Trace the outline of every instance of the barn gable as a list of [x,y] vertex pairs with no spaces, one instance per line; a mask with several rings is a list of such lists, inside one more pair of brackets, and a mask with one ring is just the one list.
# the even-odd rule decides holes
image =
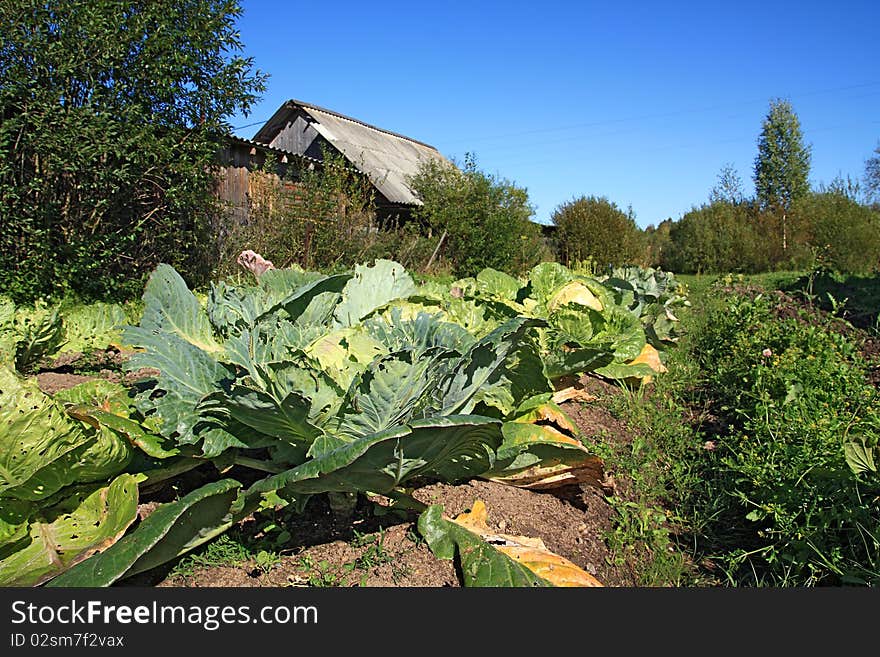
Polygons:
[[414,175],[423,161],[439,161],[452,164],[432,146],[314,105],[295,100],[286,101],[255,135],[253,141],[286,152],[318,159],[322,158],[322,146],[329,145],[344,156],[350,163],[367,176],[387,204],[407,206],[421,205],[421,201],[407,183],[408,177]]

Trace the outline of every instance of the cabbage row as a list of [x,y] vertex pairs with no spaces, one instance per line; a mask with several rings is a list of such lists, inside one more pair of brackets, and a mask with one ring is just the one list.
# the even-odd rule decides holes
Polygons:
[[[687,302],[669,285],[662,290],[623,274],[604,281],[576,274],[557,264],[541,264],[523,281],[489,269],[447,287],[432,284],[417,286],[400,264],[382,259],[343,275],[327,275],[295,269],[265,271],[252,286],[218,281],[203,300],[196,296],[172,267],[160,264],[146,286],[140,325],[125,327],[119,339],[135,349],[125,367],[156,374],[129,390],[103,382],[84,384],[51,399],[6,369],[1,370],[0,411],[0,585],[103,586],[164,563],[218,535],[257,509],[278,501],[302,507],[312,495],[327,493],[338,498],[369,492],[404,501],[413,486],[432,481],[455,482],[477,477],[538,488],[550,481],[582,481],[596,476],[597,459],[585,450],[574,424],[552,400],[555,382],[564,375],[591,372],[613,379],[643,380],[659,371],[661,350],[675,341],[673,305]],[[222,476],[135,523],[139,489],[145,490],[209,462],[222,474],[235,467],[249,471],[248,484]]]

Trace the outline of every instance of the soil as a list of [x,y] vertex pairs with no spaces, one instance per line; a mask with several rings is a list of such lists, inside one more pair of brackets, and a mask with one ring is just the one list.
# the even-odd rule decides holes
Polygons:
[[158,375],[158,370],[144,368],[130,372],[123,372],[122,367],[128,356],[123,352],[112,348],[93,352],[86,355],[79,352],[64,352],[50,362],[43,363],[36,377],[40,389],[47,394],[52,394],[91,380],[101,379],[128,385],[140,380]]
[[[171,564],[120,582],[119,586],[210,587],[366,586],[371,587],[459,587],[460,577],[453,562],[436,559],[417,531],[417,513],[389,512],[385,498],[360,499],[352,520],[336,523],[324,495],[310,499],[303,514],[293,517],[287,529],[292,535],[270,564],[259,564],[254,560],[234,565],[196,567],[191,560],[184,568]],[[617,474],[607,473],[604,489],[586,484],[570,485],[551,492],[539,492],[479,479],[456,485],[436,483],[416,488],[412,497],[425,504],[442,504],[448,518],[470,510],[477,499],[486,503],[489,527],[503,534],[541,538],[547,548],[593,575],[606,587],[629,587],[638,585],[635,573],[626,560],[611,553],[605,538],[613,528],[614,511],[607,498],[612,481],[615,496],[626,495],[631,486]],[[625,446],[633,440],[628,430],[602,406],[602,401],[618,389],[596,378],[585,376],[577,384],[597,399],[593,402],[569,401],[561,405],[586,435],[597,435]],[[249,518],[236,529],[240,536],[251,539],[261,538],[257,521]],[[142,516],[150,512],[152,502],[143,505]]]
[[[198,560],[169,564],[117,583],[122,586],[195,587],[296,587],[307,586],[428,587],[459,587],[461,580],[454,563],[435,558],[418,532],[416,512],[389,511],[386,498],[360,498],[352,518],[340,522],[335,518],[324,495],[312,498],[302,514],[292,516],[285,528],[292,537],[271,550],[276,556],[261,564],[254,560],[219,566],[198,566]],[[503,534],[541,538],[547,548],[587,571],[608,587],[638,586],[634,555],[613,554],[605,537],[613,529],[614,511],[607,496],[612,495],[620,501],[634,501],[631,483],[625,474],[607,470],[605,479],[598,485],[579,484],[543,493],[479,479],[456,485],[435,483],[415,489],[413,497],[426,504],[443,504],[445,514],[451,518],[472,508],[477,499],[486,503],[489,527]],[[576,398],[561,405],[585,436],[624,449],[634,440],[630,430],[608,410],[606,401],[621,389],[592,375],[561,382],[560,387],[577,391]],[[818,308],[806,306],[800,298],[774,290],[774,312],[778,317],[829,328],[852,339],[869,362],[869,378],[880,386],[880,340]],[[88,366],[103,366],[101,370],[82,373],[83,359],[74,354],[50,364],[52,369],[37,374],[40,387],[48,394],[95,378],[131,382],[156,374],[147,370],[123,374],[118,353],[90,355]],[[182,490],[196,487],[217,473],[198,470],[186,474],[176,485],[144,495],[138,514],[142,520],[161,502],[171,501]],[[251,517],[232,530],[247,542],[258,543],[264,537],[258,517]],[[736,293],[769,294],[766,290],[737,286]],[[706,426],[712,424],[712,418],[704,414],[699,420]],[[715,447],[709,440],[706,450]]]
[[[360,498],[352,519],[337,523],[324,496],[315,496],[289,526],[290,536],[271,563],[259,564],[253,561],[224,566],[175,568],[173,563],[125,580],[118,585],[173,587],[334,586],[405,587],[459,587],[461,581],[453,562],[436,559],[417,531],[417,512],[402,516],[400,510],[379,515],[389,500]],[[442,504],[449,518],[469,510],[478,499],[488,507],[488,525],[503,534],[541,538],[548,549],[576,564],[607,586],[636,586],[636,575],[625,559],[614,559],[604,538],[611,529],[614,512],[606,495],[626,496],[630,488],[625,480],[607,472],[601,488],[587,484],[571,485],[549,492],[539,492],[483,480],[475,480],[456,485],[434,484],[415,489],[413,497],[426,504]],[[156,374],[150,370],[121,373],[123,356],[110,350],[88,355],[66,354],[45,366],[36,376],[40,389],[49,394],[95,379],[130,383]],[[604,407],[602,402],[620,389],[595,377],[585,376],[563,382],[560,387],[577,388],[579,398],[561,404],[585,436],[593,436],[623,446],[633,441],[628,429]],[[140,520],[148,516],[159,503],[172,500],[180,490],[197,487],[214,474],[198,470],[187,473],[175,486],[145,494],[139,508]],[[261,537],[257,521],[253,518],[243,521],[236,531],[249,540],[258,541]]]

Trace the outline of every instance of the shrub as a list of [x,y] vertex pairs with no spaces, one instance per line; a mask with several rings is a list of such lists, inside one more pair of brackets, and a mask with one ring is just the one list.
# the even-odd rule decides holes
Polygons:
[[660,261],[663,268],[682,273],[710,273],[730,271],[753,271],[757,269],[756,256],[747,252],[756,244],[756,238],[745,207],[724,201],[718,201],[691,210],[670,228],[670,242]]
[[605,197],[583,196],[558,206],[551,218],[557,229],[558,257],[567,264],[593,259],[600,268],[608,266],[621,266],[629,264],[646,264],[647,257],[646,246],[643,236],[634,219],[632,212],[625,213]]
[[242,11],[235,1],[76,2],[24,0],[0,3],[0,23],[4,24],[0,63],[0,289],[20,300],[75,293],[84,297],[117,298],[140,294],[142,279],[160,260],[176,265],[192,284],[206,281],[215,257],[210,223],[214,215],[212,168],[220,137],[228,128],[227,118],[242,111],[246,114],[264,88],[264,77],[252,69],[252,61],[235,54],[243,49],[234,24]]
[[[768,210],[762,210],[752,203],[733,203],[726,201],[714,201],[691,210],[670,227],[669,243],[660,257],[660,264],[663,268],[682,273],[756,273],[780,268],[795,269],[807,266],[810,261],[810,250],[801,242],[789,238],[787,248],[783,249],[781,237],[782,231],[781,214]],[[787,217],[787,231],[793,235],[803,234],[803,228],[795,217]]]
[[314,169],[289,169],[283,180],[276,173],[275,163],[268,157],[261,169],[249,172],[249,203],[247,223],[229,225],[229,234],[225,236],[217,274],[226,274],[236,270],[235,260],[243,249],[253,249],[281,269],[296,264],[308,269],[333,270],[347,267],[394,248],[396,234],[381,230],[376,217],[373,186],[365,176],[350,167],[340,154],[324,153],[322,167]]
[[667,251],[671,245],[671,240],[670,235],[671,229],[674,224],[673,220],[670,218],[659,223],[656,227],[652,224],[645,229],[645,236],[648,266],[658,267],[665,257]]
[[430,230],[436,245],[444,234],[441,252],[457,277],[473,276],[486,267],[521,275],[549,255],[542,239],[539,225],[531,221],[533,214],[526,189],[516,186],[513,182],[479,171],[473,158],[467,156],[463,169],[432,161],[424,163],[409,183],[424,203],[413,214]]
[[857,202],[840,191],[813,193],[799,200],[795,206],[794,213],[803,230],[800,240],[807,246],[817,249],[823,261],[833,270],[860,275],[870,274],[880,269],[880,213]]

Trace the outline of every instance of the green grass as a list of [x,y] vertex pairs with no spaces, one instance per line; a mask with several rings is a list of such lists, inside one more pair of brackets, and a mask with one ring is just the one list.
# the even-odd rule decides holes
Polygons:
[[773,315],[775,301],[768,297],[747,298],[733,295],[708,314],[703,329],[689,347],[703,374],[702,388],[728,429],[715,436],[718,446],[697,464],[703,475],[694,508],[716,520],[704,526],[701,542],[708,557],[724,571],[731,584],[809,585],[877,582],[880,553],[880,515],[869,501],[880,492],[876,481],[854,475],[846,461],[844,447],[848,436],[875,436],[880,434],[880,404],[876,387],[866,381],[866,366],[854,343],[833,329],[829,320],[815,314],[781,320]]
[[629,451],[612,455],[609,463],[632,478],[636,501],[611,500],[619,516],[609,542],[616,555],[637,554],[641,583],[652,585],[813,586],[880,583],[880,516],[876,502],[880,493],[880,479],[874,474],[854,475],[844,456],[844,441],[851,435],[875,441],[880,433],[880,402],[877,389],[866,382],[865,365],[854,344],[817,317],[777,319],[769,294],[753,299],[723,293],[714,283],[735,283],[768,289],[792,288],[805,280],[798,272],[781,272],[756,276],[709,277],[681,276],[691,292],[692,308],[681,317],[685,336],[678,347],[669,352],[668,373],[657,378],[653,389],[615,395],[611,410],[637,435]]
[[700,303],[712,286],[717,282],[721,281],[728,284],[738,284],[756,286],[769,290],[778,289],[785,289],[808,275],[807,271],[799,270],[797,271],[785,271],[754,274],[678,274],[674,276],[687,285],[692,302]]
[[682,350],[673,350],[667,363],[669,372],[656,378],[653,387],[633,390],[625,389],[609,400],[609,410],[626,424],[635,437],[628,449],[618,448],[606,457],[607,467],[613,472],[623,472],[632,483],[633,493],[624,500],[613,496],[608,500],[617,515],[613,531],[607,536],[608,544],[618,564],[627,559],[636,566],[640,586],[693,586],[701,584],[703,577],[692,561],[692,556],[686,545],[687,521],[678,512],[685,504],[689,491],[700,484],[687,453],[701,449],[703,441],[699,427],[684,420],[688,412],[682,401],[684,390],[693,376],[693,369]]
[[169,577],[177,576],[184,578],[193,576],[196,571],[207,568],[224,566],[239,567],[255,558],[256,554],[244,542],[229,533],[221,535],[198,550],[190,553],[181,558],[170,572]]

